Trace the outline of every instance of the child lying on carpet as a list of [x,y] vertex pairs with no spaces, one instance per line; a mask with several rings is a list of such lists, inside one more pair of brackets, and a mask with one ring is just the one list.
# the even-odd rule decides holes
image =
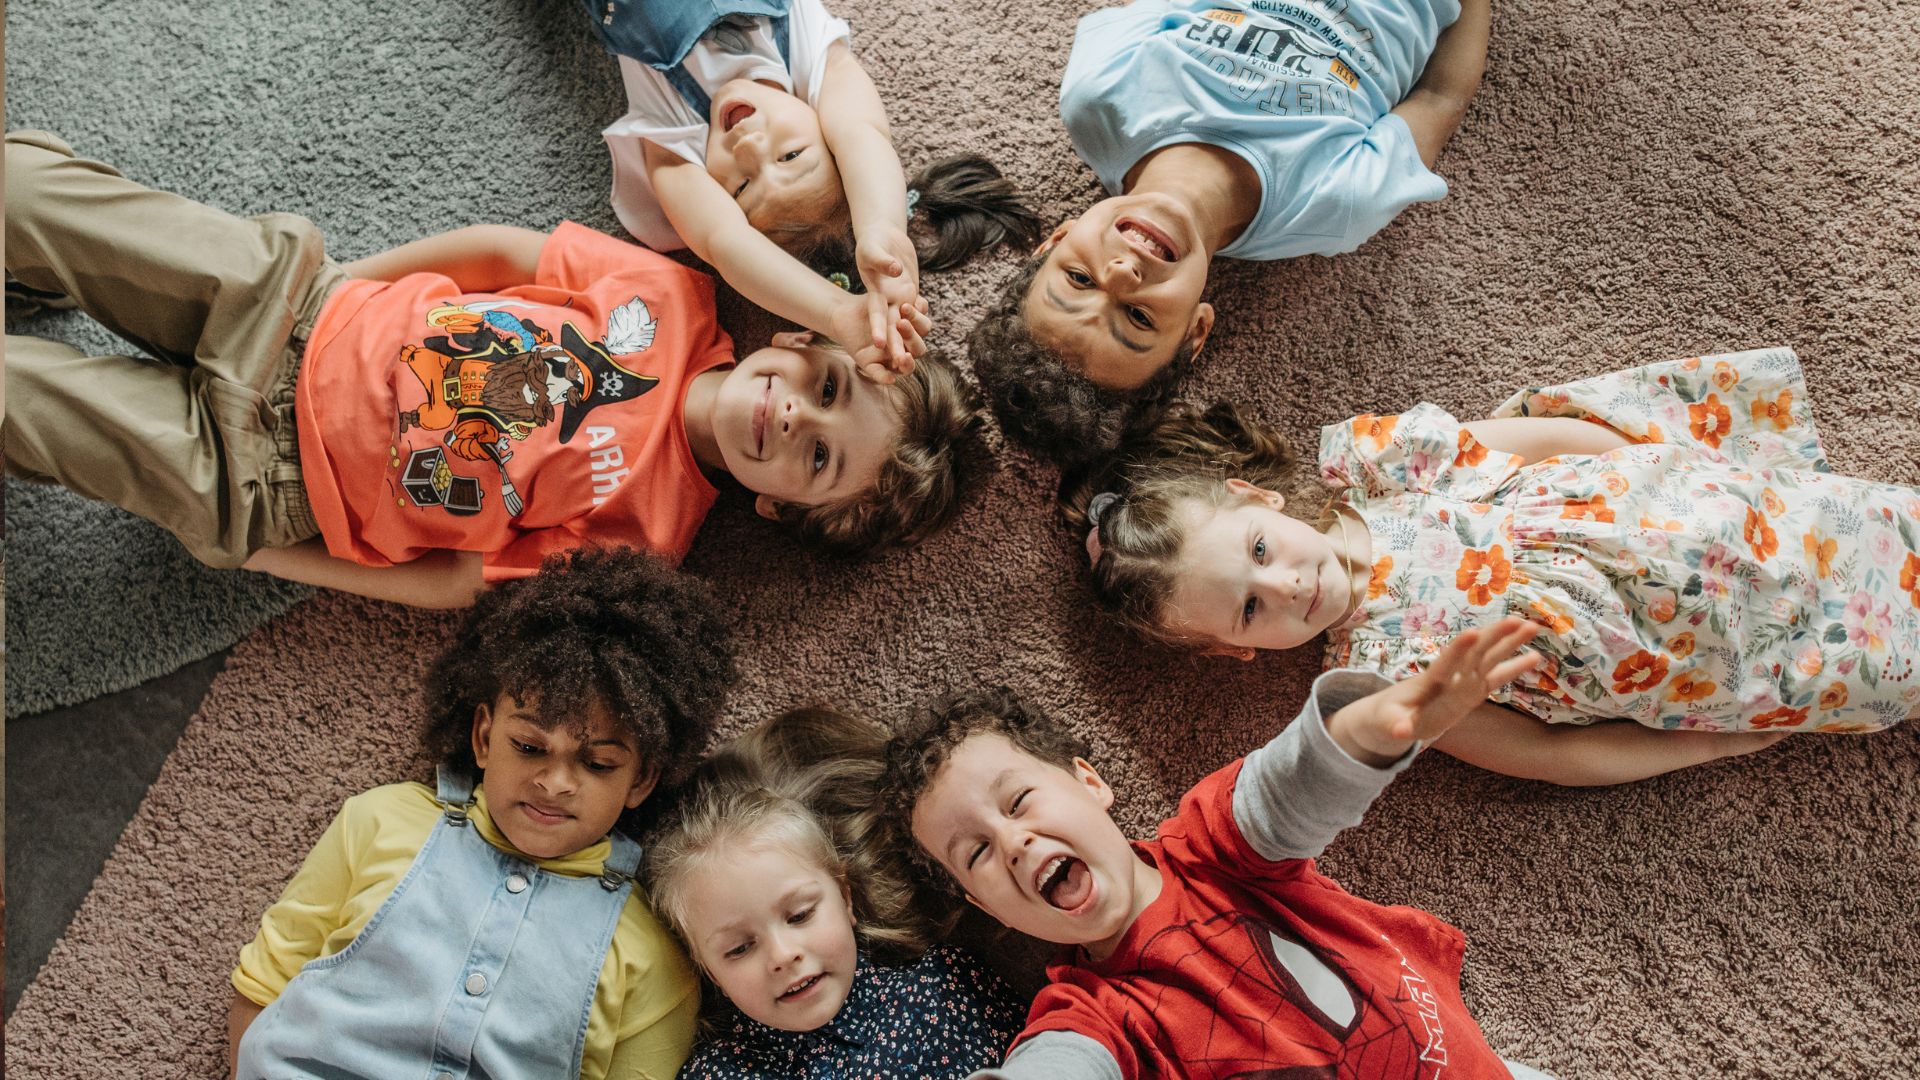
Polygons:
[[1085,535],[1096,595],[1126,625],[1167,642],[1250,659],[1257,649],[1288,649],[1328,631],[1328,667],[1364,666],[1394,679],[1425,667],[1454,635],[1514,613],[1539,622],[1544,665],[1506,686],[1435,745],[1492,771],[1568,784],[1616,784],[1763,747],[1789,731],[1861,732],[1882,729],[1920,711],[1913,659],[1920,649],[1920,490],[1830,474],[1793,351],[1776,349],[1666,363],[1515,395],[1488,420],[1462,423],[1430,403],[1398,416],[1367,415],[1322,429],[1319,478],[1337,493],[1313,526],[1283,514],[1287,454],[1278,434],[1226,405],[1161,421],[1068,493],[1067,520]]
[[885,729],[845,714],[819,708],[791,711],[730,744],[702,767],[677,819],[653,843],[648,858],[650,892],[659,912],[721,995],[709,1031],[679,1075],[680,1080],[794,1080],[851,1077],[898,1080],[961,1076],[997,1062],[1020,1026],[1025,1004],[967,951],[947,946],[926,947],[933,929],[916,902],[902,850],[877,842],[884,810],[874,797],[884,766]]
[[1441,199],[1447,184],[1431,171],[1480,84],[1489,38],[1490,0],[1305,0],[1277,4],[1245,0],[1139,0],[1082,17],[1061,85],[1061,113],[1076,150],[1113,195],[1056,228],[972,332],[970,349],[976,375],[1009,437],[1066,464],[1113,448],[1127,424],[1159,407],[1209,338],[1215,311],[1201,300],[1212,256],[1265,260],[1352,251],[1412,203]]
[[698,999],[696,975],[633,884],[641,852],[615,825],[632,824],[655,785],[675,783],[697,763],[734,672],[724,628],[707,591],[649,556],[622,549],[554,555],[535,574],[483,594],[427,677],[425,746],[440,762],[437,788],[415,782],[380,787],[349,799],[261,923],[234,972],[230,1035],[235,1075],[243,1080],[294,1075],[377,1078],[447,1074],[499,1077],[668,1077],[683,1063],[693,1038]]
[[908,723],[890,744],[886,804],[935,879],[1010,928],[1065,946],[1002,1068],[975,1075],[1013,1080],[1133,1080],[1138,1077],[1308,1076],[1494,1078],[1540,1076],[1534,1070],[1502,1060],[1486,1043],[1460,995],[1463,937],[1458,930],[1413,907],[1382,907],[1351,896],[1317,872],[1312,861],[1342,828],[1352,825],[1423,744],[1441,736],[1493,688],[1534,666],[1537,654],[1514,655],[1537,629],[1517,618],[1455,638],[1427,670],[1395,685],[1368,672],[1322,674],[1299,716],[1266,745],[1200,781],[1153,841],[1129,842],[1108,813],[1114,797],[1077,738],[1004,690],[951,694]]
[[[919,271],[955,267],[980,250],[1006,241],[1030,247],[1039,237],[1040,221],[990,163],[973,154],[944,159],[906,182],[879,93],[848,47],[849,27],[814,0],[648,0],[644,3],[583,1],[601,41],[618,56],[630,111],[603,132],[613,159],[613,206],[632,235],[657,251],[689,247],[744,296],[769,311],[841,341],[884,345],[894,363],[905,363],[915,332],[907,316],[928,310],[918,291]],[[807,268],[806,261],[832,270],[855,270],[867,293],[853,296]],[[909,235],[910,218],[926,226],[923,249]],[[877,378],[891,378],[884,364],[874,363]]]
[[862,377],[848,352],[800,333],[739,359],[716,320],[710,279],[645,249],[566,222],[550,235],[506,226],[476,226],[429,238],[341,267],[326,258],[317,228],[286,213],[246,219],[135,183],[43,132],[15,132],[6,137],[6,271],[25,288],[62,295],[160,360],[86,356],[58,342],[8,335],[9,406],[3,442],[9,470],[112,502],[168,528],[201,560],[426,607],[467,604],[482,583],[530,573],[547,554],[595,541],[636,543],[677,560],[718,495],[710,478],[726,474],[758,494],[757,509],[827,547],[856,552],[920,540],[949,520],[956,505],[956,443],[976,421],[970,394],[952,366],[928,356],[891,386]]

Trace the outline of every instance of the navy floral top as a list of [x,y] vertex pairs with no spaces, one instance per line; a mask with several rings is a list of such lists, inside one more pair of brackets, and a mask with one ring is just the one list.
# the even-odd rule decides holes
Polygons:
[[730,1009],[719,1023],[715,1037],[697,1047],[678,1075],[681,1080],[936,1080],[998,1065],[1023,1023],[1026,1005],[970,952],[952,946],[935,946],[913,965],[890,967],[874,965],[862,950],[846,1004],[831,1022],[811,1032],[789,1032],[771,1028]]

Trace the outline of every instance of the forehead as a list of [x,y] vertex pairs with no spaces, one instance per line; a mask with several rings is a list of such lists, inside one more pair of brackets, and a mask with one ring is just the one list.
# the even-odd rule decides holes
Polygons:
[[811,886],[825,889],[833,883],[828,871],[793,850],[791,845],[769,837],[751,839],[732,839],[714,847],[687,872],[686,889],[691,902],[687,906],[687,923],[694,927],[719,925],[745,912],[775,907],[795,890]]
[[1055,768],[1026,752],[998,733],[980,733],[969,737],[953,749],[927,785],[914,810],[912,826],[916,836],[948,832],[995,806],[998,789],[1013,779],[1025,778]]
[[1203,498],[1191,496],[1181,499],[1174,510],[1182,529],[1182,543],[1176,566],[1175,583],[1168,600],[1168,619],[1174,625],[1204,631],[1237,603],[1245,586],[1250,556],[1247,546],[1250,528],[1255,524],[1245,506],[1216,507]]
[[612,740],[632,750],[637,744],[633,732],[625,725],[617,722],[597,697],[591,698],[585,716],[575,715],[546,719],[535,711],[536,701],[530,699],[523,705],[509,692],[503,691],[496,699],[493,709],[494,715],[505,721],[518,721],[543,731],[551,738],[571,742],[596,743]]
[[[1052,249],[1028,290],[1022,309],[1026,325],[1040,345],[1059,355],[1069,367],[1104,388],[1124,391],[1138,388],[1170,361],[1179,344],[1178,335],[1168,335],[1164,324],[1151,333],[1135,327],[1120,332],[1151,344],[1144,352],[1125,346],[1113,336],[1117,310],[1102,291],[1095,289],[1069,289],[1059,265],[1062,247]],[[1156,340],[1163,336],[1171,338],[1171,342]]]
[[[865,490],[875,482],[882,466],[891,456],[903,436],[904,422],[901,409],[902,391],[896,386],[876,383],[862,377],[844,361],[836,367],[851,384],[852,398],[843,409],[830,410],[828,414],[834,421],[841,452],[848,456],[848,466],[841,482],[843,496]],[[842,386],[840,393],[845,394],[850,387]]]

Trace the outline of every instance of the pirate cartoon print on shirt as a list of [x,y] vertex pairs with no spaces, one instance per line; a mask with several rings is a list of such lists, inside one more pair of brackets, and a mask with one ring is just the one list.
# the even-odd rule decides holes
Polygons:
[[[439,507],[460,517],[481,512],[484,501],[482,478],[489,471],[499,478],[501,503],[509,515],[519,515],[525,508],[509,467],[515,444],[558,421],[557,443],[568,444],[591,409],[631,400],[651,390],[659,379],[630,370],[616,359],[646,350],[655,338],[656,322],[644,301],[637,296],[609,314],[607,332],[598,342],[584,337],[571,321],[563,323],[558,334],[510,310],[535,306],[514,299],[445,304],[427,313],[427,325],[442,332],[401,348],[398,359],[417,378],[427,397],[415,408],[398,411],[396,439],[413,429],[444,432],[438,444],[408,451],[399,484],[415,507]],[[463,471],[462,463],[481,465],[480,476]]]

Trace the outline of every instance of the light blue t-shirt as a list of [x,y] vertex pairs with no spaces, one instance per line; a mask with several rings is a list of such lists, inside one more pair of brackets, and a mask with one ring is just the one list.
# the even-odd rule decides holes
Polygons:
[[1249,162],[1262,180],[1263,202],[1251,225],[1219,254],[1261,260],[1352,251],[1414,202],[1440,200],[1447,183],[1423,165],[1406,122],[1390,113],[1417,81],[1441,31],[1459,18],[1459,0],[1139,0],[1125,7],[1100,10],[1081,18],[1061,89],[1061,113],[1076,150],[1111,192],[1120,193],[1126,172],[1150,151],[1176,143],[1200,142],[1231,150]]

